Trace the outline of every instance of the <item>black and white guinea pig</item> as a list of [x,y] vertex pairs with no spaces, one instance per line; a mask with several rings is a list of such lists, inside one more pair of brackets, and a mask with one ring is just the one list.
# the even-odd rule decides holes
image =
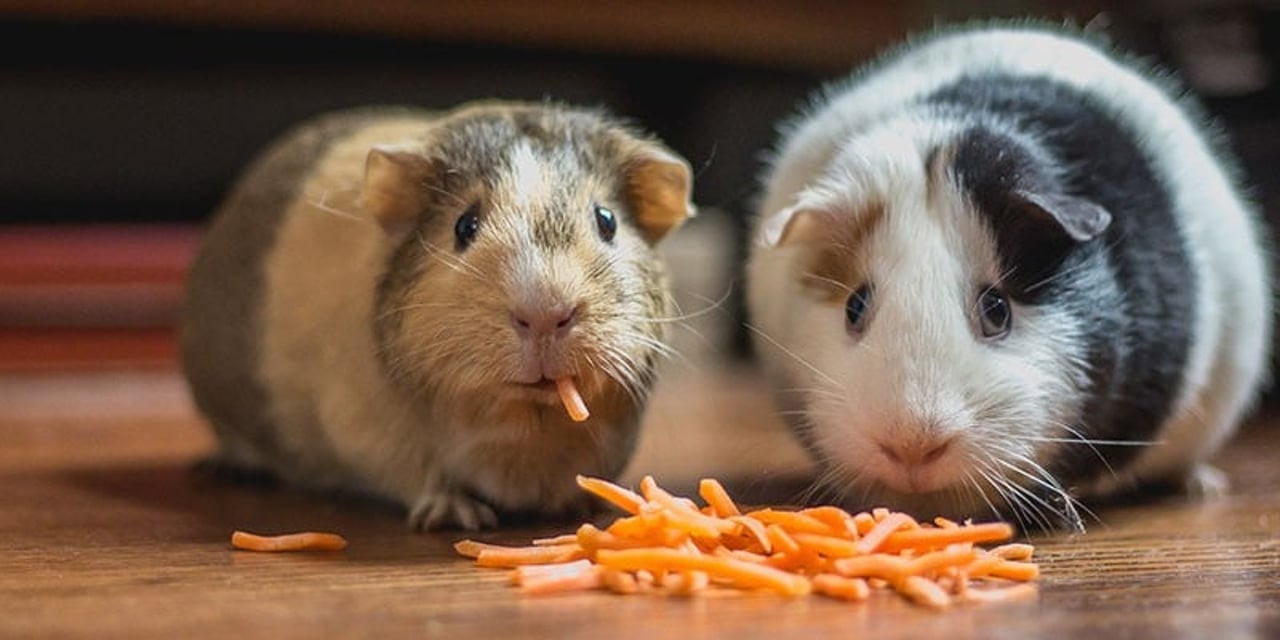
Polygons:
[[1037,24],[953,28],[907,43],[829,90],[788,127],[765,181],[757,232],[748,267],[748,308],[760,358],[790,424],[822,470],[818,485],[842,501],[964,516],[1016,517],[1025,527],[1082,527],[1079,501],[1144,484],[1174,482],[1194,490],[1221,491],[1226,480],[1204,462],[1237,427],[1266,374],[1272,319],[1268,266],[1259,220],[1235,183],[1231,164],[1169,82],[1075,33]]

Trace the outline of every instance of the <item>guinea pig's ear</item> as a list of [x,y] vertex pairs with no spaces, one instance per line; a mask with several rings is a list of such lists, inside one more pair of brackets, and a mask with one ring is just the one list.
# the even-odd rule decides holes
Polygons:
[[688,163],[680,157],[654,143],[639,143],[631,152],[623,171],[625,197],[646,241],[651,245],[655,244],[689,217],[695,215],[695,208],[691,201],[692,191],[692,172]]
[[1060,194],[1025,191],[1019,190],[1013,195],[1030,207],[1032,212],[1045,216],[1072,240],[1082,242],[1090,240],[1101,234],[1110,224],[1112,216],[1105,208],[1088,200]]
[[833,214],[824,211],[798,206],[794,206],[782,210],[763,220],[758,230],[758,240],[765,247],[782,246],[799,242],[806,242],[823,237],[830,237],[833,226]]
[[435,164],[409,145],[381,144],[373,147],[367,156],[363,189],[363,199],[366,212],[378,222],[391,237],[400,237],[412,230],[418,216],[425,207],[425,185],[435,176]]

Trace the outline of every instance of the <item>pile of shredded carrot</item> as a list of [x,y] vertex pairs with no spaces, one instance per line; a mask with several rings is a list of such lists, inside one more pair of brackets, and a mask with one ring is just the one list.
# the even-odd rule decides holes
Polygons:
[[646,593],[690,594],[710,589],[770,590],[790,597],[816,593],[839,599],[862,601],[876,589],[891,589],[917,604],[941,610],[956,602],[1000,601],[1035,595],[1038,565],[1029,561],[1034,549],[1030,544],[1008,544],[985,550],[977,544],[1007,541],[1014,533],[1008,523],[962,524],[939,518],[924,524],[905,514],[882,508],[855,514],[830,506],[788,510],[766,508],[743,513],[718,481],[704,478],[698,490],[706,505],[667,493],[648,475],[642,480],[639,494],[605,480],[578,476],[579,486],[628,513],[604,529],[585,523],[575,533],[534,541],[531,547],[511,547],[466,540],[454,544],[459,554],[476,559],[478,566],[512,568],[512,581],[528,595],[602,588],[620,594]]

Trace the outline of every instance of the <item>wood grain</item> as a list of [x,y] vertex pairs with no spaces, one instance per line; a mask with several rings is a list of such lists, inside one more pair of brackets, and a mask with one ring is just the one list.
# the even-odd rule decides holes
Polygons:
[[[327,637],[336,635],[449,637],[616,638],[896,637],[995,638],[1060,637],[1199,638],[1277,637],[1280,632],[1280,466],[1280,428],[1266,420],[1247,431],[1220,459],[1235,483],[1230,497],[1203,504],[1174,499],[1101,511],[1102,522],[1082,536],[1037,537],[1043,572],[1039,599],[1009,605],[961,608],[937,615],[882,596],[857,606],[815,598],[788,600],[768,595],[686,598],[621,597],[593,594],[543,598],[522,598],[506,584],[505,572],[476,569],[449,548],[458,534],[417,535],[406,530],[398,512],[378,505],[316,496],[279,488],[218,483],[189,471],[190,464],[212,444],[190,407],[182,383],[169,371],[0,377],[0,612],[0,637]],[[735,489],[762,490],[806,473],[805,460],[765,410],[759,385],[748,376],[703,370],[675,375],[660,391],[633,474],[651,471],[677,485],[708,471],[737,479]],[[351,542],[344,552],[270,555],[231,551],[227,538],[235,527],[263,533],[308,529],[340,532]],[[512,543],[570,527],[545,524],[491,533],[485,539]]]

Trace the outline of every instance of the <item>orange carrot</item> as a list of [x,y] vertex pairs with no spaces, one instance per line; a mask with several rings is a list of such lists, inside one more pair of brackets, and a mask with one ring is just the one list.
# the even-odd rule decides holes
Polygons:
[[528,571],[536,567],[520,567],[517,572],[522,571],[526,574],[519,578],[518,584],[524,593],[534,595],[593,589],[600,586],[600,571],[586,559],[573,562],[554,565],[555,571]]
[[770,524],[766,526],[766,534],[776,552],[791,556],[799,555],[800,550],[800,546],[783,528],[776,524]]
[[848,512],[833,506],[821,506],[804,509],[799,512],[803,515],[811,517],[824,523],[838,536],[856,540],[860,535],[853,517]]
[[859,601],[867,599],[870,593],[870,588],[865,580],[858,578],[849,578],[832,574],[821,574],[812,578],[813,592],[845,600]]
[[992,523],[968,525],[956,528],[918,528],[902,531],[896,531],[886,536],[882,544],[877,545],[876,549],[888,552],[900,551],[909,548],[936,548],[959,542],[991,542],[1005,540],[1013,536],[1012,526],[1006,523],[997,522]]
[[554,381],[562,403],[571,419],[575,422],[582,422],[588,419],[590,415],[587,407],[572,378],[567,376]]
[[811,549],[829,558],[845,558],[860,554],[855,541],[832,536],[800,532],[792,535],[793,539],[802,547]]
[[714,479],[707,478],[701,480],[699,484],[699,493],[712,509],[714,515],[721,517],[740,516],[740,511],[721,483]]
[[668,571],[702,571],[711,576],[749,587],[771,589],[785,595],[797,596],[807,594],[812,587],[806,578],[768,567],[725,557],[686,554],[672,549],[651,548],[627,550],[602,550],[597,553],[597,563],[606,567],[628,570],[651,569],[655,568]]
[[294,551],[334,551],[344,549],[348,543],[342,536],[333,533],[315,532],[304,532],[271,536],[264,536],[237,530],[232,533],[230,541],[235,549],[252,551],[269,552]]
[[492,546],[480,550],[476,558],[477,564],[481,566],[494,567],[516,567],[521,565],[555,563],[566,562],[582,558],[584,554],[582,548],[576,544],[522,547],[506,547]]
[[1028,581],[1036,579],[1039,574],[1039,570],[1038,565],[1032,563],[1012,561],[1002,561],[991,569],[987,575],[1013,580],[1024,581]]
[[913,520],[904,513],[893,513],[877,519],[876,525],[857,542],[857,549],[862,553],[871,553],[879,550],[889,537],[900,529],[909,525]]
[[837,534],[837,531],[822,521],[809,515],[798,512],[766,509],[749,512],[747,515],[768,524],[777,524],[782,526],[790,532],[801,532],[828,535]]
[[634,492],[621,487],[605,480],[578,475],[576,480],[579,487],[613,504],[623,510],[634,515],[638,513],[644,502],[643,498]]
[[684,596],[729,588],[766,589],[793,596],[814,592],[848,600],[866,600],[873,589],[890,589],[920,606],[942,609],[954,603],[998,602],[1035,595],[1034,587],[991,589],[992,583],[1027,582],[1038,578],[1039,566],[1028,561],[1034,549],[1028,544],[1007,544],[988,551],[976,544],[1010,538],[1013,529],[1005,523],[961,524],[939,517],[923,525],[909,515],[880,508],[853,514],[833,506],[793,510],[765,508],[743,513],[718,481],[707,479],[698,484],[705,505],[669,493],[648,475],[641,481],[638,493],[601,479],[578,477],[578,484],[585,490],[612,503],[627,513],[602,530],[589,522],[580,526],[576,533],[539,539],[527,547],[510,547],[464,540],[454,546],[460,554],[475,558],[478,565],[513,567],[512,578],[524,593],[536,594],[593,589],[629,594],[653,591]]
[[951,604],[951,597],[939,586],[934,582],[920,576],[908,576],[896,589],[914,602],[921,605],[937,609],[945,608]]

